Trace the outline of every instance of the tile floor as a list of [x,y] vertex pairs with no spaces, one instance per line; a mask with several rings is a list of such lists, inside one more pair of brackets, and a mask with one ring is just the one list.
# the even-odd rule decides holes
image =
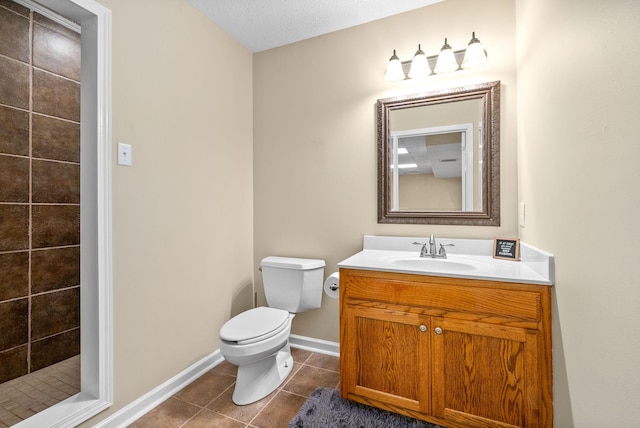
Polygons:
[[225,362],[221,363],[132,424],[129,428],[196,428],[205,427],[228,428],[285,428],[311,393],[318,387],[337,388],[339,383],[339,358],[295,348],[292,348],[294,367],[288,379],[274,392],[260,401],[244,406],[235,406],[231,399],[235,384],[237,367]]
[[0,428],[10,427],[35,414],[73,395],[77,394],[80,390],[80,355],[69,359],[21,377],[0,384]]

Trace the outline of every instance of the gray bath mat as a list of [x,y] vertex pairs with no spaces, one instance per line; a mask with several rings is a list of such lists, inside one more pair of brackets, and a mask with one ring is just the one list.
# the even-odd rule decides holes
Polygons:
[[443,428],[436,425],[372,407],[341,398],[337,389],[319,388],[312,393],[296,415],[289,424],[289,428]]

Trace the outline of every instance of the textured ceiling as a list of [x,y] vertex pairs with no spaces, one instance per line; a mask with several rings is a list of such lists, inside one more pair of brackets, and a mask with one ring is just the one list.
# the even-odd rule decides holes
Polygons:
[[188,0],[214,22],[252,52],[258,52],[383,18],[430,5],[444,0]]

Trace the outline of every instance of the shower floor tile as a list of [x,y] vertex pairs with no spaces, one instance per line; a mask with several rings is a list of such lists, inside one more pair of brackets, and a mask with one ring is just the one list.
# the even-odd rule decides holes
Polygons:
[[50,407],[67,398],[80,392],[80,355],[73,357],[27,375],[11,380],[0,385],[0,428],[10,427],[35,414]]

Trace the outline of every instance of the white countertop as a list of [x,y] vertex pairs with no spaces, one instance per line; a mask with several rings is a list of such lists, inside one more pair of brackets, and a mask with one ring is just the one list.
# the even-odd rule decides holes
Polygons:
[[[504,281],[508,282],[553,285],[554,281],[554,260],[553,255],[520,242],[520,261],[496,259],[492,257],[493,240],[450,239],[436,237],[436,245],[450,243],[455,245],[446,248],[448,257],[444,263],[437,263],[438,268],[434,270],[403,265],[399,266],[393,262],[400,259],[419,260],[420,246],[412,243],[417,242],[426,242],[430,238],[420,237],[393,237],[364,235],[363,250],[338,263],[338,268],[347,268],[439,276]],[[462,270],[457,269],[447,270],[446,265],[469,267]]]

